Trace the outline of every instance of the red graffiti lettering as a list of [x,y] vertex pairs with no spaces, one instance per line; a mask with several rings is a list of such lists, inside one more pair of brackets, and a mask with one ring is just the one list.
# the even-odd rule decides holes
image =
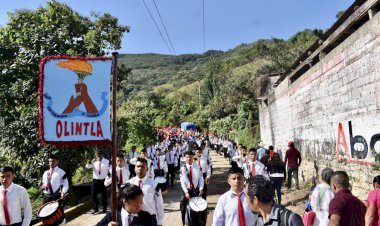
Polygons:
[[339,123],[338,126],[338,137],[336,149],[336,155],[337,159],[340,159],[340,156],[339,154],[342,144],[345,151],[347,157],[349,160],[350,156],[349,151],[345,135],[343,128],[342,123]]

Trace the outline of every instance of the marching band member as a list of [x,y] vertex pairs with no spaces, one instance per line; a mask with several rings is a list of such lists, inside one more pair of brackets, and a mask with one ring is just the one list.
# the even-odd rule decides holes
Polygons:
[[[116,155],[116,166],[117,186],[117,191],[118,191],[126,184],[130,177],[130,173],[128,168],[126,168],[125,163],[125,158],[124,154],[120,153]],[[109,173],[104,183],[107,188],[112,182],[112,170],[110,167]]]
[[127,156],[127,164],[129,164],[129,168],[130,176],[133,177],[136,175],[135,172],[134,167],[135,169],[135,165],[130,163],[130,160],[138,157],[139,155],[136,151],[136,146],[132,146],[131,151]]
[[211,173],[211,168],[210,163],[208,159],[203,158],[202,151],[203,151],[201,147],[198,147],[195,153],[196,160],[195,162],[198,166],[202,174],[204,181],[204,186],[203,191],[202,198],[206,199],[207,193],[207,185],[209,184]]
[[58,166],[58,156],[54,155],[50,155],[48,159],[49,166],[49,170],[45,171],[42,177],[42,181],[40,183],[40,187],[42,190],[44,194],[43,203],[44,204],[51,201],[55,201],[61,198],[63,199],[68,190],[69,186],[69,185],[66,173],[60,168]]
[[247,195],[246,191],[244,187],[244,176],[243,169],[236,167],[231,167],[228,173],[228,182],[231,187],[229,191],[225,192],[218,200],[217,204],[215,208],[213,218],[213,222],[212,226],[222,226],[226,225],[230,226],[253,225],[257,217],[256,215],[252,213],[246,201]]
[[148,154],[146,149],[142,149],[140,153],[140,157],[146,159],[148,164],[148,169],[147,174],[149,179],[150,178],[154,179],[154,174],[153,163],[151,159],[149,157],[148,159]]
[[154,177],[160,176],[165,177],[168,172],[168,168],[167,164],[165,160],[165,157],[162,152],[160,148],[159,148],[155,150],[157,151],[157,153],[156,157],[153,160]]
[[109,160],[103,157],[103,153],[99,150],[97,153],[96,158],[92,162],[88,162],[85,167],[88,169],[92,169],[93,171],[93,180],[91,189],[92,197],[92,207],[93,209],[91,213],[94,214],[98,212],[98,200],[97,196],[100,192],[102,196],[102,202],[103,212],[104,214],[107,210],[107,192],[105,184],[104,186],[105,178],[107,177],[109,170]]
[[170,146],[169,144],[168,149],[166,152],[166,161],[168,165],[168,170],[167,179],[166,177],[168,184],[169,182],[169,175],[170,177],[170,185],[173,186],[174,184],[175,175],[177,164],[178,166],[177,156],[173,150],[173,148],[171,144]]
[[247,180],[251,177],[257,175],[262,175],[269,180],[269,177],[265,169],[265,165],[259,161],[258,160],[257,150],[255,148],[251,148],[249,151],[249,161],[247,161],[243,168],[244,168],[244,176]]
[[128,182],[137,186],[140,187],[144,194],[143,201],[143,205],[142,209],[150,213],[154,224],[154,226],[162,226],[164,217],[164,209],[163,200],[161,192],[161,189],[158,188],[158,183],[152,179],[147,176],[148,164],[147,160],[143,158],[138,157],[135,168],[136,176],[129,180]]
[[32,219],[32,208],[30,200],[28,194],[27,190],[23,187],[14,183],[13,184],[14,174],[13,168],[6,166],[1,168],[0,169],[0,178],[1,182],[0,191],[0,204],[2,208],[0,216],[0,224],[4,225],[29,226]]
[[191,198],[203,194],[204,180],[201,172],[196,163],[193,162],[194,158],[194,154],[190,151],[188,151],[185,155],[185,159],[186,163],[181,169],[181,173],[180,178],[182,190],[183,190],[184,194],[181,199],[180,203],[180,207],[182,218],[183,225],[185,225],[186,221],[185,220],[186,208],[190,199]]

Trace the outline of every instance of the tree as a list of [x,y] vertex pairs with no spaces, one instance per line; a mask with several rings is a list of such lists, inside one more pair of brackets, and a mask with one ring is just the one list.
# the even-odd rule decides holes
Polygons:
[[[86,161],[83,157],[90,148],[81,147],[74,150],[67,148],[58,148],[41,145],[38,138],[38,101],[37,97],[39,62],[45,55],[55,55],[100,56],[105,55],[110,49],[121,49],[121,40],[125,32],[129,31],[128,27],[119,25],[118,19],[108,14],[100,15],[95,13],[91,18],[82,16],[66,5],[55,1],[47,2],[46,8],[41,7],[34,11],[28,10],[18,10],[8,14],[9,18],[8,24],[0,30],[0,98],[1,102],[0,115],[0,145],[3,155],[7,156],[10,164],[23,166],[22,171],[25,176],[32,178],[40,175],[46,161],[47,152],[58,152],[58,154],[72,159],[76,158],[82,162]],[[67,166],[73,171],[77,162],[68,161]]]

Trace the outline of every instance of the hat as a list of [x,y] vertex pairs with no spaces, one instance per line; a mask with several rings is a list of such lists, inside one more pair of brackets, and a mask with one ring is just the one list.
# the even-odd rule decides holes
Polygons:
[[294,147],[294,142],[293,141],[289,141],[288,143],[288,147]]
[[263,144],[265,143],[261,142],[260,141],[259,146],[263,147],[265,145]]

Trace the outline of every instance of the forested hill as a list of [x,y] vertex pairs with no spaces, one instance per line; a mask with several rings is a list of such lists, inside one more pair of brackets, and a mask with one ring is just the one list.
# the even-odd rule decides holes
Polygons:
[[[125,71],[129,72],[126,68],[130,69],[131,73],[120,79],[120,97],[124,106],[120,108],[120,114],[125,116],[126,122],[125,128],[131,128],[123,135],[128,142],[137,143],[149,140],[144,134],[150,128],[158,126],[177,125],[183,121],[194,121],[202,130],[214,131],[221,135],[227,135],[247,144],[256,142],[258,138],[258,117],[257,108],[254,98],[268,79],[267,74],[286,71],[299,56],[321,36],[322,31],[317,29],[313,30],[308,29],[297,33],[287,40],[277,39],[260,40],[247,44],[242,44],[228,51],[209,51],[203,54],[186,54],[177,56],[154,54],[130,54],[120,55],[120,63],[126,66]],[[137,123],[137,117],[144,117],[149,125]],[[145,110],[146,114],[133,114],[131,109]],[[142,128],[147,128],[143,131],[138,131]],[[139,125],[130,126],[134,123]]]

